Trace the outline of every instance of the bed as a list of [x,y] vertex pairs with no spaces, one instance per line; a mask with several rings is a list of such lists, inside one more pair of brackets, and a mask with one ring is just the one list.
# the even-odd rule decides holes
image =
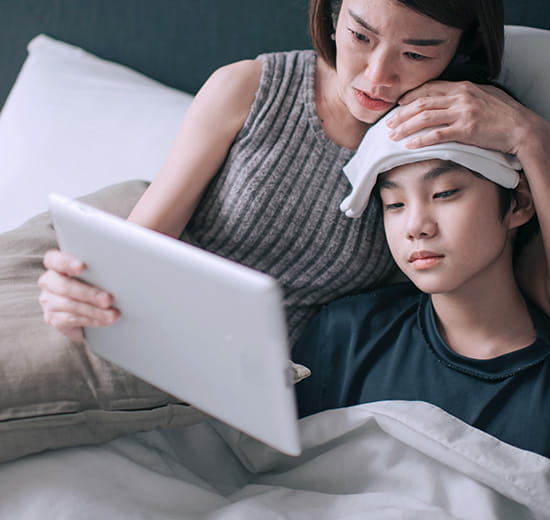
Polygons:
[[[225,63],[270,51],[309,47],[306,0],[272,2],[209,0],[85,0],[2,1],[0,116],[0,507],[0,519],[70,518],[241,519],[309,518],[514,519],[550,518],[550,460],[505,444],[458,421],[441,410],[425,403],[384,402],[325,412],[299,421],[305,453],[297,458],[287,457],[229,428],[85,351],[42,323],[36,283],[44,251],[55,245],[55,236],[46,212],[46,193],[51,190],[75,196],[124,217],[161,164],[193,95],[212,70]],[[506,3],[507,43],[502,81],[528,106],[550,120],[550,105],[546,95],[550,81],[550,19],[550,10],[544,0]]]

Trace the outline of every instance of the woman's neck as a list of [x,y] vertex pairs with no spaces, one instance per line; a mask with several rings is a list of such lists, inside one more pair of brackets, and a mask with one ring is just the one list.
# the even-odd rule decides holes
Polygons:
[[531,344],[535,338],[535,329],[524,298],[518,288],[514,278],[510,276],[507,280],[500,279],[496,284],[494,280],[486,280],[452,293],[432,295],[432,301],[440,334],[452,350],[463,356],[479,359],[491,359],[518,350]]
[[327,137],[340,146],[354,150],[358,147],[365,132],[369,125],[360,121],[353,116],[339,96],[336,71],[323,60],[319,58],[317,60],[315,80],[315,99],[317,112],[320,123]]

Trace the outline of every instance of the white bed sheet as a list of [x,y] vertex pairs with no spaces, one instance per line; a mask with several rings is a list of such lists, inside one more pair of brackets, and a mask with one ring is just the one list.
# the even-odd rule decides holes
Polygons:
[[253,520],[286,519],[448,519],[518,520],[550,518],[550,459],[505,444],[461,422],[430,404],[395,401],[367,404],[345,409],[328,411],[300,421],[304,450],[302,457],[294,458],[282,455],[216,422],[207,422],[185,428],[136,434],[99,446],[66,449],[34,456],[0,465],[0,518],[24,520],[31,519],[225,519]]

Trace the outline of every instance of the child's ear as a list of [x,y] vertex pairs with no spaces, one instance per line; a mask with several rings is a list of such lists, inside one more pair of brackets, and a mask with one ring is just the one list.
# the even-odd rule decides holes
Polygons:
[[518,185],[515,189],[513,194],[510,211],[509,212],[509,229],[517,228],[528,222],[532,218],[535,213],[535,209],[532,197],[525,175],[521,173]]

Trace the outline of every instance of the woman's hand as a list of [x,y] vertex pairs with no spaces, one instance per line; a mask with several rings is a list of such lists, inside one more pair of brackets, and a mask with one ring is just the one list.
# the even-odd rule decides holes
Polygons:
[[404,138],[422,129],[441,125],[409,141],[406,147],[415,148],[450,141],[454,141],[516,155],[524,170],[533,198],[540,227],[541,234],[530,242],[522,252],[517,265],[517,277],[523,290],[550,315],[550,205],[550,178],[548,167],[550,163],[550,123],[524,106],[496,87],[465,82],[431,81],[405,94],[399,102],[401,107],[387,123],[394,132],[392,136],[396,140]]
[[106,326],[112,324],[120,314],[118,310],[112,307],[113,298],[110,294],[76,279],[85,269],[85,263],[58,250],[51,250],[45,254],[43,262],[47,270],[39,279],[39,285],[41,289],[39,300],[42,307],[44,320],[57,330],[75,341],[82,341],[84,337],[82,327],[95,326]]
[[404,138],[424,128],[438,127],[410,140],[407,145],[411,149],[443,142],[454,141],[518,155],[532,132],[533,125],[540,123],[537,116],[497,87],[476,84],[466,81],[461,82],[431,81],[405,94],[399,102],[401,109],[387,122],[393,132],[390,136],[396,140]]

